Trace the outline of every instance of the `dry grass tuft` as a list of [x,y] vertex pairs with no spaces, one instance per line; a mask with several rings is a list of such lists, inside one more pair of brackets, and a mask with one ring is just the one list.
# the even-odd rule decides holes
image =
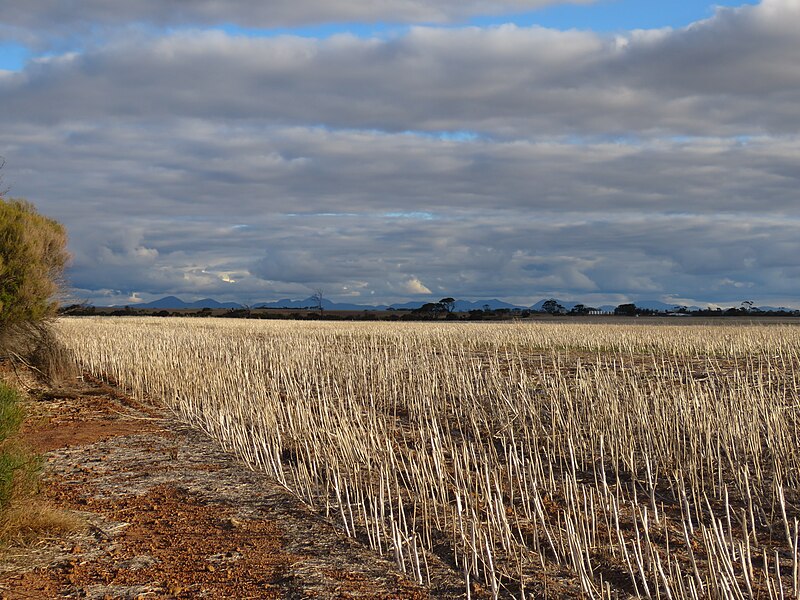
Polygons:
[[47,384],[52,387],[58,387],[75,380],[79,373],[76,363],[74,352],[65,346],[54,333],[50,324],[41,328],[36,339],[36,343],[30,356],[31,364],[44,379]]
[[47,502],[35,497],[24,496],[19,498],[15,498],[5,510],[0,515],[0,546],[28,544],[49,537],[86,530],[87,523],[74,513],[52,507]]
[[35,323],[21,323],[5,326],[0,331],[0,359],[6,358],[30,368],[45,385],[57,387],[76,378],[79,374],[76,365],[74,353],[63,344],[55,334],[52,321],[46,320]]

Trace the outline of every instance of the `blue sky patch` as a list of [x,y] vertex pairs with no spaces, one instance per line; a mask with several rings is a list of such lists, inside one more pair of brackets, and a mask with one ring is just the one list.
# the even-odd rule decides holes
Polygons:
[[639,0],[607,0],[587,5],[555,5],[536,11],[514,16],[504,15],[493,17],[483,17],[472,19],[471,24],[479,26],[488,26],[512,22],[521,26],[530,26],[534,25],[561,30],[573,29],[590,30],[600,32],[618,32],[636,29],[654,29],[666,27],[679,28],[684,27],[694,22],[714,16],[714,6],[727,7],[736,7],[758,3],[739,0],[719,0],[715,2],[704,2],[696,0],[643,1]]
[[0,70],[19,71],[24,67],[25,63],[30,57],[30,53],[28,49],[21,45],[15,44],[0,44]]

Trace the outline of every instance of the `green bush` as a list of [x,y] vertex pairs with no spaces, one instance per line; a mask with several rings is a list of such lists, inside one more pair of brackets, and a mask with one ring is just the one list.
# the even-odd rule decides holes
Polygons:
[[15,440],[9,438],[17,433],[23,420],[23,411],[18,394],[12,389],[0,383],[0,515],[7,508],[14,495],[34,485],[39,466],[37,458],[18,445]]
[[12,389],[0,383],[0,443],[5,441],[19,429],[23,419],[23,412],[19,400],[18,394]]
[[36,323],[56,315],[56,305],[54,298],[59,289],[64,268],[69,258],[66,248],[67,237],[64,228],[57,222],[39,214],[31,203],[20,200],[0,200],[0,330],[22,323]]
[[23,490],[33,489],[39,473],[40,461],[28,452],[15,445],[11,445],[7,448],[3,448],[0,452],[0,517],[8,507],[14,498],[23,494]]

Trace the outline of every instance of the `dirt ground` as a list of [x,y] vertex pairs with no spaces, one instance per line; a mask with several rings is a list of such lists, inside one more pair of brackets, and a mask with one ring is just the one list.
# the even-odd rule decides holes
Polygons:
[[338,598],[407,599],[464,597],[462,582],[447,568],[434,569],[430,585],[420,586],[396,570],[393,563],[346,536],[265,475],[251,471],[201,433],[181,425],[165,410],[136,402],[104,383],[84,377],[61,389],[47,389],[28,373],[3,365],[0,369],[2,379],[27,393],[28,417],[22,432],[25,440],[46,458],[42,493],[52,505],[77,513],[86,525],[83,531],[21,547],[4,548],[0,557],[0,597],[4,599],[57,598],[287,598]]

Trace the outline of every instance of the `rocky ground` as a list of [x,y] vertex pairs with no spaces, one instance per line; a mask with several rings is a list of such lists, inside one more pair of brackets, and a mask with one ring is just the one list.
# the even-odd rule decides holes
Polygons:
[[22,435],[46,459],[42,493],[52,505],[77,513],[86,525],[81,532],[3,550],[0,559],[0,597],[5,598],[365,598],[383,599],[456,598],[463,596],[461,583],[448,568],[432,569],[438,574],[428,587],[415,584],[369,548],[347,537],[267,476],[250,471],[204,435],[179,424],[165,409],[138,403],[107,384],[85,377],[59,389],[45,388],[29,373],[4,365],[0,377],[26,392],[29,401],[28,418]]

